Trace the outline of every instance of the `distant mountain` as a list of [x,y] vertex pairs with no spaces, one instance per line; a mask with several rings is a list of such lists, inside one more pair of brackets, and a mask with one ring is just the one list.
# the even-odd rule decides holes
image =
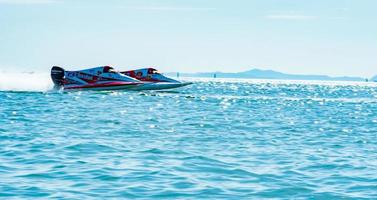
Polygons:
[[377,75],[373,77],[369,80],[377,82]]
[[[216,76],[218,78],[236,78],[257,79],[275,79],[298,80],[322,80],[345,81],[365,81],[365,79],[360,77],[332,77],[325,75],[305,75],[287,74],[271,70],[252,69],[252,70],[242,72],[234,73],[213,72],[199,73],[180,73],[180,76],[185,77],[212,77]],[[178,74],[176,73],[167,73],[167,75],[171,76],[175,76]]]

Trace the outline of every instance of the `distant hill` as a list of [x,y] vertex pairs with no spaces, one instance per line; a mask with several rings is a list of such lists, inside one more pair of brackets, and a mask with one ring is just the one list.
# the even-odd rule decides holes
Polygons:
[[[332,77],[325,75],[305,75],[287,74],[271,70],[252,69],[252,70],[242,72],[234,73],[213,72],[199,73],[180,73],[180,76],[185,77],[214,77],[215,73],[217,78],[236,78],[257,79],[274,79],[297,80],[320,80],[347,81],[365,81],[365,78],[357,77]],[[171,76],[175,76],[177,75],[176,71],[175,73],[167,73],[167,75]]]

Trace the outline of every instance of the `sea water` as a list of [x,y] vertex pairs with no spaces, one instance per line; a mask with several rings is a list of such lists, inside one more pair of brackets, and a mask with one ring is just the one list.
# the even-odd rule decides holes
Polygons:
[[16,87],[3,84],[0,94],[0,199],[24,199],[33,198],[56,199],[120,199],[131,198],[154,199],[347,199],[377,199],[377,84],[370,83],[290,81],[209,79],[205,80],[195,80],[193,85],[165,92],[147,91],[136,92],[122,91],[95,92],[89,91],[60,93],[44,90],[44,84],[31,83]]

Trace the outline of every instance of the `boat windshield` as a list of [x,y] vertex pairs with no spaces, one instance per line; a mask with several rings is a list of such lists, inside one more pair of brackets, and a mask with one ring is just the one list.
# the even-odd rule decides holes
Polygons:
[[116,72],[112,67],[106,66],[105,68],[104,66],[103,72],[106,73],[116,73]]
[[148,72],[148,74],[159,74],[159,71],[155,69],[151,68],[153,69],[149,69]]

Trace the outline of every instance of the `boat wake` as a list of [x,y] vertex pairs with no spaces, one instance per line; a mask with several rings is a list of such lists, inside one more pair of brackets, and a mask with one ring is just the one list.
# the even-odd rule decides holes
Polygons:
[[35,92],[44,92],[52,89],[53,87],[50,77],[48,73],[44,73],[24,72],[2,72],[4,73],[0,73],[0,91],[15,91],[26,92],[30,91]]

